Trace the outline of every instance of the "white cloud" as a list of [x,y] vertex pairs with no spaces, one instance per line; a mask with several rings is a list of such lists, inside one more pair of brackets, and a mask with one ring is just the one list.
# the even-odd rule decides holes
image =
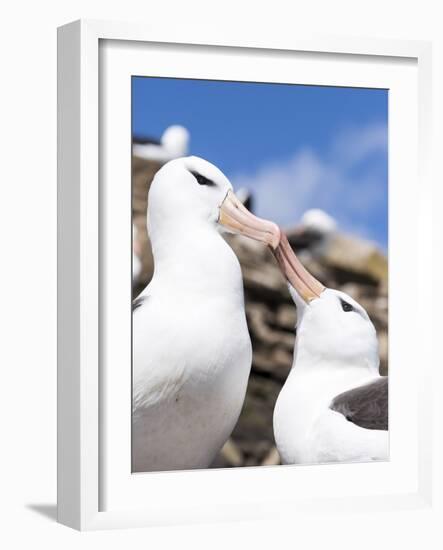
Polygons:
[[383,153],[387,151],[388,143],[388,134],[386,124],[372,124],[362,128],[351,128],[344,132],[338,135],[335,141],[332,145],[332,151],[343,164],[354,164],[375,153]]
[[257,215],[270,218],[283,226],[292,225],[297,222],[305,211],[310,208],[321,208],[336,218],[341,228],[371,238],[374,232],[373,221],[375,215],[385,208],[386,193],[387,139],[387,129],[385,124],[374,124],[361,128],[351,128],[339,134],[321,155],[313,149],[307,148],[296,151],[292,157],[282,162],[274,162],[261,166],[256,173],[239,175],[231,177],[234,187],[246,187],[254,191]]

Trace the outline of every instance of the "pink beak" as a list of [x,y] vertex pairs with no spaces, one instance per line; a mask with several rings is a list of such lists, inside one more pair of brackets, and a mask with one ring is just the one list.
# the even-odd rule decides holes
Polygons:
[[244,235],[268,245],[272,251],[284,276],[306,303],[318,298],[325,288],[318,280],[309,273],[296,256],[291,247],[284,232],[273,222],[259,218],[248,211],[232,191],[228,192],[219,209],[219,223],[233,232]]
[[283,274],[299,295],[307,304],[314,299],[319,297],[325,288],[316,278],[311,275],[301,263],[293,251],[284,232],[281,232],[281,236],[279,244],[273,251],[275,257]]
[[229,190],[219,209],[219,217],[218,222],[223,226],[235,233],[244,235],[267,244],[273,249],[277,247],[280,241],[280,228],[272,222],[257,217],[248,211],[232,191]]

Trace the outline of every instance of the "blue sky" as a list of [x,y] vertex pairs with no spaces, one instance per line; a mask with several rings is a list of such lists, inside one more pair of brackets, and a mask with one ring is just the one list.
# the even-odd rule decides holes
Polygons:
[[311,86],[133,77],[132,94],[133,135],[159,137],[170,124],[182,124],[191,134],[190,153],[204,158],[217,165],[237,188],[246,186],[254,192],[256,214],[270,218],[284,226],[295,225],[307,208],[322,208],[337,219],[340,229],[374,240],[383,248],[387,249],[388,92],[384,90]]

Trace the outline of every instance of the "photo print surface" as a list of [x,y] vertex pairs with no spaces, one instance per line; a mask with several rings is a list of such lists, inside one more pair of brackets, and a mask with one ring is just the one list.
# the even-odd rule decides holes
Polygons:
[[163,78],[133,77],[132,82],[132,471],[143,472],[274,465],[380,461],[389,459],[388,400],[388,90]]

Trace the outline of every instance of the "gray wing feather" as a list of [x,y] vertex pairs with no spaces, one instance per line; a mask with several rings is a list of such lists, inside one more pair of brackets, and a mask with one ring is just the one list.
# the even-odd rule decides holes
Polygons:
[[347,420],[363,428],[369,429],[388,430],[388,377],[381,377],[375,381],[342,393],[336,396],[331,403],[330,408],[346,417]]

